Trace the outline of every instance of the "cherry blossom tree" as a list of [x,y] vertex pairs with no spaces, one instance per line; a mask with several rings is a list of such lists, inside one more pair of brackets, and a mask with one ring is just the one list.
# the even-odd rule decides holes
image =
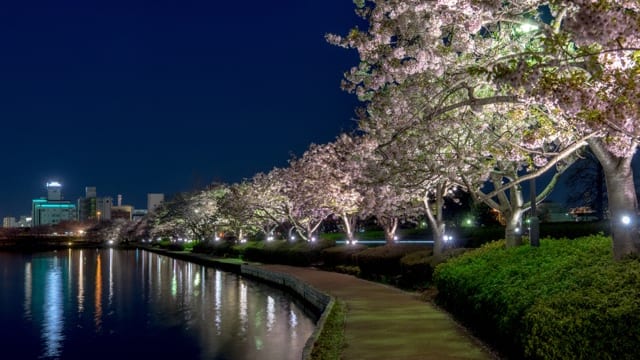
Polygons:
[[254,217],[264,233],[267,239],[274,236],[275,229],[279,226],[284,226],[287,221],[287,206],[289,202],[282,188],[283,183],[278,176],[282,171],[279,169],[275,169],[267,174],[259,173],[254,176],[251,181],[248,196],[254,210]]
[[[378,178],[383,179],[383,183],[390,186],[405,197],[402,202],[406,203],[416,199],[422,203],[430,226],[434,243],[433,250],[435,254],[440,254],[445,249],[447,237],[443,212],[445,199],[454,188],[462,184],[460,178],[449,173],[453,166],[447,162],[450,153],[427,132],[415,129],[401,133],[394,133],[394,140],[386,142],[375,151],[383,157],[378,166]],[[380,124],[373,122],[376,126]]]
[[[311,241],[316,232],[322,223],[332,212],[327,203],[324,193],[323,184],[317,180],[316,168],[312,163],[310,156],[303,156],[302,158],[289,160],[289,167],[277,172],[281,183],[281,189],[282,193],[287,200],[285,207],[289,221],[304,240]],[[312,144],[310,148],[311,152],[317,145]]]
[[[425,208],[436,238],[444,236],[444,219],[438,217],[446,195],[453,187],[465,188],[476,202],[481,201],[502,213],[506,220],[505,236],[509,247],[520,244],[521,236],[518,231],[522,214],[530,205],[524,201],[519,181],[524,170],[528,176],[535,176],[549,169],[549,165],[555,164],[557,173],[539,195],[537,201],[542,201],[552,190],[559,175],[570,162],[566,157],[572,152],[566,151],[556,154],[557,145],[525,141],[534,126],[537,132],[549,131],[538,125],[539,121],[536,117],[524,117],[521,108],[493,106],[493,113],[476,113],[465,107],[453,109],[434,118],[426,120],[419,114],[414,113],[413,109],[424,107],[423,103],[431,101],[428,91],[418,86],[411,88],[411,97],[407,92],[407,87],[389,86],[386,90],[374,95],[361,121],[361,128],[382,143],[381,150],[389,167],[409,186],[415,187],[425,203]],[[486,181],[491,181],[494,190],[487,194]],[[569,148],[581,147],[581,143],[573,143]],[[544,163],[549,158],[554,158],[552,162]],[[399,102],[402,106],[394,107]]]
[[255,234],[259,228],[255,216],[255,209],[251,197],[250,185],[247,181],[230,185],[220,201],[220,207],[219,211],[223,224],[227,228],[237,237],[239,241],[245,240],[247,236]]
[[186,232],[186,228],[184,227],[184,223],[179,215],[179,213],[176,199],[182,202],[183,195],[178,195],[171,200],[163,202],[150,216],[150,223],[151,227],[149,232],[152,239],[156,240],[172,238],[177,233],[182,234]]
[[386,243],[390,245],[394,243],[396,238],[396,231],[401,220],[412,220],[417,217],[419,208],[416,204],[412,192],[403,187],[397,186],[389,182],[369,182],[363,193],[363,217],[374,216],[377,222],[383,229]]
[[351,172],[359,175],[353,180],[356,184],[361,197],[360,206],[360,216],[364,218],[373,216],[384,231],[386,243],[391,246],[395,241],[397,228],[400,220],[411,220],[418,216],[419,208],[414,192],[406,187],[400,186],[390,174],[390,169],[386,167],[382,153],[378,151],[378,141],[371,136],[365,135],[353,139],[348,142],[356,145],[346,147],[353,163],[349,165],[355,169]]
[[363,171],[366,165],[366,156],[370,150],[363,148],[367,145],[359,137],[340,134],[334,142],[322,145],[312,145],[304,155],[303,160],[307,165],[307,182],[314,183],[321,196],[320,201],[336,216],[342,220],[348,243],[352,243],[354,239],[354,232],[359,218],[362,212],[363,192],[364,182],[362,181]]
[[[586,141],[603,164],[610,194],[616,193],[610,204],[612,214],[616,219],[613,224],[614,256],[618,258],[640,250],[637,226],[620,227],[616,218],[625,213],[634,215],[637,209],[630,169],[630,160],[636,148],[636,124],[638,104],[636,51],[638,47],[638,4],[634,1],[545,1],[519,0],[510,2],[457,0],[380,0],[376,1],[358,1],[359,12],[370,24],[366,31],[353,30],[345,39],[331,34],[329,40],[340,45],[357,48],[362,62],[346,75],[344,86],[355,92],[365,101],[393,86],[401,86],[406,96],[400,100],[411,96],[411,86],[427,90],[433,100],[410,110],[428,121],[456,109],[468,109],[477,113],[490,111],[487,106],[499,104],[520,106],[530,116],[543,115],[537,125],[530,129],[527,141],[547,143],[542,148],[553,145],[554,159],[560,161]],[[513,187],[553,166],[544,152],[534,157],[539,170],[499,188]],[[535,128],[549,121],[557,131],[539,134]],[[404,103],[398,102],[394,108],[400,108]]]
[[[614,258],[619,259],[631,254],[640,254],[639,225],[637,219],[637,201],[630,162],[637,148],[639,129],[640,92],[638,54],[640,47],[640,6],[637,1],[555,1],[548,4],[550,21],[538,16],[533,39],[522,49],[510,58],[500,58],[493,67],[484,69],[501,85],[517,93],[526,101],[541,103],[560,112],[572,122],[579,133],[596,134],[588,140],[591,149],[602,165],[606,180],[612,229]],[[491,9],[492,14],[519,16],[504,8]],[[538,9],[529,7],[530,13]]]
[[221,198],[227,191],[225,185],[214,185],[206,189],[190,193],[181,193],[177,195],[169,201],[165,202],[152,214],[153,218],[152,222],[153,226],[150,233],[153,237],[170,237],[191,238],[195,241],[205,241],[213,237],[217,226],[219,226],[221,221],[219,210],[219,203]]

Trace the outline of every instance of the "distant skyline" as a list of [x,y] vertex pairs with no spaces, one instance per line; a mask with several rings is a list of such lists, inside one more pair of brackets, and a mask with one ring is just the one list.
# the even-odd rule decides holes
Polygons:
[[0,146],[5,173],[0,178],[0,217],[28,215],[32,199],[46,195],[46,181],[61,181],[65,199],[73,201],[84,195],[85,186],[96,186],[99,197],[123,195],[124,203],[146,208],[146,193],[173,194],[200,188],[213,181],[235,182],[286,164],[291,154],[300,155],[310,144],[331,142],[340,132],[355,129],[356,97],[339,89],[343,73],[358,61],[356,53],[327,44],[323,36],[329,32],[345,34],[359,22],[351,1],[337,0],[317,1],[303,0],[224,2],[198,1],[125,1],[91,2],[72,0],[61,2],[38,0],[26,2],[3,2],[0,6],[0,109],[3,136]]

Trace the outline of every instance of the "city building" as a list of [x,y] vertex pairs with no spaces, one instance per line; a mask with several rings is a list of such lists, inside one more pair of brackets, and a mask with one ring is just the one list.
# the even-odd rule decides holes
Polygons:
[[133,209],[132,214],[132,219],[133,221],[137,221],[141,219],[148,214],[148,210],[144,209]]
[[129,205],[122,205],[122,200],[123,198],[121,194],[117,194],[117,206],[112,206],[111,211],[111,219],[115,220],[116,219],[132,220],[133,210],[134,212],[134,207]]
[[148,193],[147,196],[147,210],[150,214],[152,212],[159,206],[164,202],[164,194],[162,193]]
[[83,222],[97,219],[97,208],[96,187],[85,187],[85,197],[78,199],[77,203],[78,215],[78,220]]
[[25,215],[21,215],[16,225],[16,227],[24,228],[28,228],[32,227],[32,216]]
[[85,188],[85,197],[78,199],[77,203],[78,215],[78,221],[86,221],[97,220],[99,221],[112,219],[111,218],[112,197],[97,197],[96,187],[89,186]]
[[111,220],[111,211],[113,204],[113,198],[109,197],[103,197],[97,198],[96,205],[96,210],[97,208],[96,214],[98,221]]
[[134,210],[133,206],[127,205],[122,205],[120,206],[113,206],[111,209],[111,219],[113,220],[117,219],[132,220],[133,210]]
[[51,181],[53,182],[49,182],[46,184],[47,190],[47,200],[52,201],[59,201],[63,200],[62,193],[62,184],[56,181]]
[[3,227],[6,228],[12,228],[17,227],[17,223],[15,218],[13,217],[4,217],[3,220]]
[[49,225],[56,224],[65,221],[77,220],[77,212],[76,205],[68,201],[63,200],[62,191],[62,185],[58,182],[53,181],[46,184],[47,190],[47,198],[32,199],[32,222],[33,226]]

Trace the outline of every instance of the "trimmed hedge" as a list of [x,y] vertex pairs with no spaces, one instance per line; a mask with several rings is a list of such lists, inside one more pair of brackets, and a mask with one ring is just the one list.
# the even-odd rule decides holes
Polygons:
[[178,243],[172,242],[169,240],[163,240],[157,245],[162,249],[172,251],[184,251],[185,249],[184,243]]
[[321,262],[321,252],[323,249],[334,245],[334,242],[330,241],[311,242],[301,241],[291,243],[285,240],[277,240],[279,241],[266,242],[262,241],[256,242],[251,242],[234,247],[235,250],[239,252],[243,259],[249,261],[268,263],[274,263],[298,266],[308,266]]
[[426,246],[416,245],[395,244],[369,248],[355,254],[356,263],[360,270],[360,276],[385,282],[392,282],[391,279],[400,275],[401,271],[400,259],[406,255],[413,252],[424,250]]
[[569,240],[542,239],[540,249],[527,246],[505,249],[504,241],[494,242],[463,255],[437,267],[433,278],[439,290],[437,301],[471,327],[481,336],[511,357],[530,359],[640,359],[640,262],[636,260],[612,261],[611,239],[601,235]]
[[363,245],[350,245],[342,246],[336,246],[327,248],[322,250],[323,265],[328,268],[333,268],[337,266],[356,266],[357,262],[355,256],[359,253],[368,248]]
[[232,242],[226,241],[220,241],[212,242],[202,242],[197,244],[193,247],[192,252],[197,253],[201,253],[221,257],[234,257],[239,256],[239,252],[235,250]]
[[433,255],[432,250],[423,250],[414,252],[406,255],[400,259],[401,274],[398,285],[402,287],[415,289],[424,288],[430,286],[432,282],[432,276],[436,266],[469,250],[461,247],[455,249],[447,249],[442,255]]

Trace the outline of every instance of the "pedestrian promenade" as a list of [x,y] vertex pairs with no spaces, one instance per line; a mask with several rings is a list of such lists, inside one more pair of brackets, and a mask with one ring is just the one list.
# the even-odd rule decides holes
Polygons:
[[343,360],[381,360],[400,359],[404,360],[443,359],[491,359],[495,358],[481,343],[474,339],[447,314],[429,303],[420,300],[415,295],[389,286],[360,279],[350,275],[305,268],[280,265],[259,265],[267,270],[289,274],[309,284],[317,289],[333,296],[346,303],[348,309],[345,324],[345,346],[342,356]]

